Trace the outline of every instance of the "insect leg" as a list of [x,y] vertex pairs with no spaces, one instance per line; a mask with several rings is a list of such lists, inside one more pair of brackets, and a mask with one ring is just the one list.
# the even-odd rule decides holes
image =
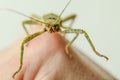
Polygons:
[[44,29],[43,31],[34,33],[34,34],[27,36],[23,41],[21,45],[21,49],[20,58],[20,64],[18,70],[14,73],[12,77],[14,78],[17,73],[19,73],[22,67],[23,63],[23,59],[24,47],[25,44],[37,36],[40,35],[46,31]]
[[97,55],[101,57],[103,57],[107,60],[110,59],[106,56],[101,54],[97,51],[90,38],[86,31],[83,30],[82,35],[83,33],[85,37],[89,43],[93,50],[96,54]]
[[85,37],[93,50],[96,54],[97,55],[101,57],[104,57],[107,61],[109,58],[107,56],[103,55],[98,52],[93,44],[93,43],[86,31],[85,31],[81,29],[70,29],[62,31],[64,33],[73,33],[80,34],[84,34]]
[[75,41],[79,34],[75,34],[77,35],[71,40],[73,41],[71,41],[66,45],[65,50],[67,54],[67,56],[68,54],[70,58],[72,58],[72,54],[70,53],[68,49],[74,41]]
[[25,25],[28,24],[28,25],[37,24],[37,22],[32,20],[24,20],[22,23],[23,28],[27,35],[30,35]]
[[[68,20],[72,20],[71,24],[70,22],[69,28],[71,28],[73,24],[76,17],[76,15],[74,14],[72,15],[71,15],[67,17],[62,20],[62,23],[68,21]],[[68,28],[69,27],[64,27],[64,28]]]

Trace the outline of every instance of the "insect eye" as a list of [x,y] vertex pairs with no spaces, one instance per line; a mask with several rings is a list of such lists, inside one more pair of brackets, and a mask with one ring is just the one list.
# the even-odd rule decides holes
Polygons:
[[55,18],[51,17],[47,18],[50,19],[54,19],[55,21]]
[[54,19],[55,21],[55,18],[51,18]]

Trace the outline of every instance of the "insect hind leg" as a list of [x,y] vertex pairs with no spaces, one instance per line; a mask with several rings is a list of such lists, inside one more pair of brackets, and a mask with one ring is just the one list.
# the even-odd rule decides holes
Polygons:
[[[109,58],[107,56],[103,55],[98,52],[93,44],[93,43],[86,31],[85,31],[81,29],[70,29],[70,28],[63,31],[60,31],[65,34],[66,33],[73,33],[80,34],[84,34],[85,37],[93,50],[96,54],[97,55],[106,59],[107,61]],[[73,43],[74,39],[78,38],[76,37],[72,40],[73,41],[67,44],[69,44]]]
[[85,37],[89,43],[93,50],[96,54],[97,55],[106,59],[106,60],[110,59],[106,56],[101,54],[97,51],[90,38],[86,31],[83,30],[82,35],[83,33]]

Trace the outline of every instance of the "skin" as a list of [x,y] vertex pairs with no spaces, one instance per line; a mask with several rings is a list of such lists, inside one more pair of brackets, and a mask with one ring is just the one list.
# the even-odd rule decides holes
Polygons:
[[[88,67],[80,58],[76,53],[69,48],[70,52],[71,54],[72,52],[72,59],[71,59],[66,55],[65,51],[65,47],[67,43],[67,41],[58,33],[51,33],[45,32],[45,33],[33,39],[25,45],[24,57],[23,62],[23,66],[20,72],[15,76],[15,80],[89,80],[102,80],[102,78],[96,74],[91,70]],[[19,65],[20,49],[20,44],[23,39],[26,36],[24,36],[14,43],[7,48],[3,49],[5,50],[0,51],[0,79],[3,80],[13,80],[12,78],[12,74],[17,70]],[[38,25],[37,28],[33,28],[31,32],[33,32],[37,30],[39,30]]]

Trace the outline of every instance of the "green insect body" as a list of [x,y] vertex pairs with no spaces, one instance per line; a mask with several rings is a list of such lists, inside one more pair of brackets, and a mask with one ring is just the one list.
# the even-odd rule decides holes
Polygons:
[[[12,77],[14,78],[17,73],[19,73],[22,68],[23,62],[24,46],[24,45],[37,36],[41,35],[42,34],[47,31],[47,32],[51,33],[55,32],[59,32],[64,34],[71,33],[76,34],[76,36],[66,45],[65,50],[67,55],[68,55],[71,59],[72,55],[69,51],[68,49],[74,41],[75,41],[79,34],[83,34],[87,40],[93,50],[96,54],[97,55],[106,59],[107,61],[108,59],[108,57],[99,53],[95,48],[95,47],[92,42],[89,36],[86,31],[85,31],[82,29],[75,29],[71,28],[72,24],[73,23],[75,18],[76,18],[76,14],[75,16],[74,14],[67,17],[63,19],[61,19],[61,16],[64,11],[70,2],[71,0],[67,3],[67,4],[63,10],[60,15],[52,14],[54,13],[47,14],[40,18],[40,17],[34,14],[35,15],[28,16],[14,10],[10,9],[5,9],[8,11],[14,12],[16,13],[24,16],[30,18],[30,20],[26,20],[22,22],[23,29],[24,29],[27,35],[26,39],[25,37],[21,44],[21,48],[20,59],[20,65],[18,69],[13,75]],[[35,34],[29,34],[29,33],[25,25],[27,24],[30,25],[32,24],[41,25],[41,24],[45,27],[42,30],[42,31],[34,33]],[[65,22],[69,20],[72,20],[72,22],[69,27],[66,27],[62,25]]]

